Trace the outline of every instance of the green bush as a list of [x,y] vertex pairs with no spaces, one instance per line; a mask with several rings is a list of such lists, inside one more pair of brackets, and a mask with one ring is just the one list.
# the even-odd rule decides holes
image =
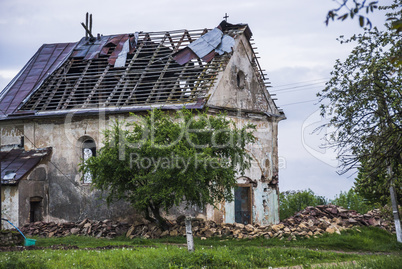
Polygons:
[[322,196],[315,195],[311,189],[306,190],[298,191],[291,191],[281,192],[279,196],[280,210],[280,217],[281,221],[289,217],[294,215],[295,213],[304,209],[308,206],[314,206],[327,204],[328,202],[326,198]]

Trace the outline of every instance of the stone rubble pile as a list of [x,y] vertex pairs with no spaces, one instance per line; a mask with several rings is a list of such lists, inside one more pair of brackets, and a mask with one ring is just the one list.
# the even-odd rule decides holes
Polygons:
[[114,238],[114,237],[125,234],[130,226],[128,223],[114,221],[108,220],[100,221],[96,221],[85,219],[80,222],[67,222],[63,223],[47,222],[40,222],[42,221],[27,224],[20,228],[23,233],[27,235],[35,235],[45,237],[61,237],[71,235],[84,235],[98,237]]
[[314,207],[310,206],[303,210],[295,214],[295,215],[284,220],[280,224],[272,226],[273,227],[279,225],[280,229],[278,235],[280,238],[282,230],[282,236],[286,235],[290,235],[291,237],[300,236],[310,237],[327,233],[339,233],[343,230],[358,226],[373,226],[381,228],[394,233],[395,229],[392,221],[384,220],[381,215],[380,210],[376,209],[368,212],[364,215],[360,214],[353,210],[349,210],[339,206],[333,205],[322,205]]
[[[312,237],[321,235],[325,233],[339,233],[343,230],[359,226],[374,226],[382,228],[391,232],[394,232],[393,222],[382,220],[379,210],[374,210],[363,215],[356,213],[356,211],[346,209],[333,205],[322,205],[324,206],[308,207],[280,223],[272,226],[246,225],[238,223],[231,224],[227,223],[219,224],[213,221],[207,221],[197,218],[192,220],[192,225],[193,235],[202,239],[212,237],[247,238],[255,238],[259,237],[272,238],[286,238],[289,240],[299,237]],[[36,235],[46,237],[55,237],[71,235],[82,235],[100,237],[113,238],[120,235],[125,235],[130,238],[159,238],[169,236],[185,236],[185,216],[179,216],[176,221],[171,222],[169,230],[163,231],[155,224],[147,221],[137,222],[130,224],[108,220],[100,221],[93,221],[86,219],[80,222],[75,223],[71,222],[58,224],[53,222],[49,223],[43,222],[37,222],[25,225],[21,228],[22,232],[31,235]]]

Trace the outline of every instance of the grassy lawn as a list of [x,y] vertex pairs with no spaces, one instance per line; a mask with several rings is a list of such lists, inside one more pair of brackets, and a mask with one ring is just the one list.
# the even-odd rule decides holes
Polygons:
[[[196,251],[190,254],[184,245],[185,237],[168,238],[153,240],[137,239],[131,240],[121,237],[112,240],[73,236],[62,238],[37,238],[37,247],[49,247],[53,245],[75,246],[79,249],[61,250],[47,248],[43,249],[0,253],[0,268],[160,268],[264,268],[286,266],[301,265],[305,268],[310,268],[313,264],[336,263],[355,260],[355,264],[338,265],[329,268],[399,268],[402,263],[402,244],[396,243],[395,237],[381,230],[373,228],[362,228],[361,232],[353,231],[345,232],[341,235],[334,234],[312,239],[302,239],[295,241],[272,239],[239,240],[216,238],[205,240],[195,239]],[[103,250],[95,248],[108,246],[121,246],[118,248]],[[355,253],[362,252],[383,252],[382,255],[366,253]],[[338,250],[347,251],[341,253],[327,250]]]

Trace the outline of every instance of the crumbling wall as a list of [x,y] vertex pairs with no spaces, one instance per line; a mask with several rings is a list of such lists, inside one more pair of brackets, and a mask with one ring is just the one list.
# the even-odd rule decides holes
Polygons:
[[[20,225],[33,221],[30,217],[30,204],[33,197],[41,202],[42,221],[78,221],[86,218],[95,219],[113,219],[121,221],[131,221],[139,216],[127,202],[117,202],[108,207],[100,192],[91,188],[90,184],[83,183],[78,167],[82,160],[82,138],[90,138],[95,141],[97,149],[101,148],[102,135],[101,130],[105,129],[115,117],[73,117],[61,119],[47,119],[25,122],[25,149],[52,147],[52,154],[50,159],[46,164],[33,171],[27,179],[20,182],[21,196],[19,203],[19,213]],[[239,114],[230,112],[228,116],[240,128],[246,124],[251,123],[256,124],[256,141],[254,145],[249,145],[248,149],[253,159],[251,168],[243,177],[239,177],[238,184],[248,184],[252,190],[251,202],[252,224],[268,225],[279,222],[278,210],[277,181],[277,159],[276,122],[265,114],[242,112]],[[194,208],[186,210],[183,206],[173,208],[170,212],[173,218],[179,215],[188,214],[213,220],[219,223],[230,222],[235,222],[234,203],[227,202],[216,206],[218,208],[208,207],[204,209]]]
[[[269,94],[254,61],[255,56],[249,42],[244,36],[236,37],[236,43],[233,49],[233,54],[228,63],[226,68],[217,81],[217,87],[209,91],[210,97],[207,104],[210,108],[229,111],[230,117],[236,124],[239,129],[249,123],[256,125],[256,142],[248,147],[249,152],[252,157],[252,168],[241,178],[239,174],[238,184],[242,184],[245,188],[250,187],[252,190],[252,209],[252,218],[251,223],[263,225],[275,224],[279,222],[278,177],[278,144],[277,140],[278,130],[279,112]],[[225,204],[224,208],[225,214],[224,222],[231,223],[235,222],[235,202]],[[207,213],[208,216],[213,217],[214,213]]]
[[15,122],[11,123],[6,122],[2,122],[0,123],[1,137],[1,146],[10,145],[16,145],[20,144],[21,140],[21,136],[23,136],[24,125],[22,124],[16,124]]
[[[216,82],[217,87],[209,91],[210,97],[207,104],[211,109],[229,111],[229,116],[236,124],[239,129],[249,123],[256,125],[256,140],[253,145],[249,145],[248,150],[252,158],[252,166],[243,177],[238,177],[238,184],[252,189],[252,196],[247,199],[252,199],[252,223],[263,225],[279,223],[278,170],[278,145],[277,141],[278,129],[278,122],[282,119],[262,80],[261,75],[256,67],[255,56],[249,42],[243,35],[235,39],[234,52],[225,69]],[[235,202],[225,203],[224,210],[224,222],[231,223],[236,221]],[[212,207],[207,210],[208,219],[213,219]]]
[[[251,119],[247,113],[234,113],[227,116],[236,123],[237,128],[241,128],[250,122],[256,126],[256,130],[254,133],[256,140],[254,144],[248,145],[247,150],[252,157],[251,167],[246,171],[244,175],[238,175],[237,182],[239,186],[245,187],[251,189],[251,202],[251,206],[250,210],[252,215],[250,223],[254,224],[265,225],[275,224],[279,222],[278,177],[277,173],[278,169],[277,152],[277,139],[275,130],[276,126],[275,122],[265,115],[261,115],[257,118],[254,114]],[[218,223],[236,223],[235,201],[222,203],[214,209],[213,206],[207,206],[206,211],[207,219],[212,220]],[[235,189],[232,194],[235,196]]]

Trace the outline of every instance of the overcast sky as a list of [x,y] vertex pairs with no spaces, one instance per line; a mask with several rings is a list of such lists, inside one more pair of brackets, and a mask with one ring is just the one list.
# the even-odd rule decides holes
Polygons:
[[[278,1],[268,0],[213,0],[196,1],[186,0],[123,1],[85,0],[56,1],[52,0],[0,0],[0,89],[3,89],[39,48],[43,43],[77,42],[85,33],[80,23],[85,21],[85,12],[93,13],[93,32],[105,35],[146,31],[213,28],[221,22],[226,12],[229,16],[228,23],[249,23],[259,53],[261,66],[267,73],[272,85],[271,92],[277,94],[276,102],[285,112],[287,120],[280,122],[279,137],[280,175],[279,173],[280,191],[311,189],[317,194],[332,198],[341,191],[348,191],[353,184],[353,175],[337,176],[335,155],[320,148],[322,134],[312,134],[312,130],[322,121],[317,113],[318,106],[315,94],[324,87],[336,59],[345,59],[353,46],[348,44],[340,45],[336,38],[341,35],[350,36],[361,31],[356,20],[332,23],[327,27],[324,22],[328,10],[337,6],[336,2],[329,0],[282,0]],[[382,25],[385,20],[382,13],[376,12],[369,17],[375,25]],[[392,0],[379,0],[380,4],[389,4]]]

